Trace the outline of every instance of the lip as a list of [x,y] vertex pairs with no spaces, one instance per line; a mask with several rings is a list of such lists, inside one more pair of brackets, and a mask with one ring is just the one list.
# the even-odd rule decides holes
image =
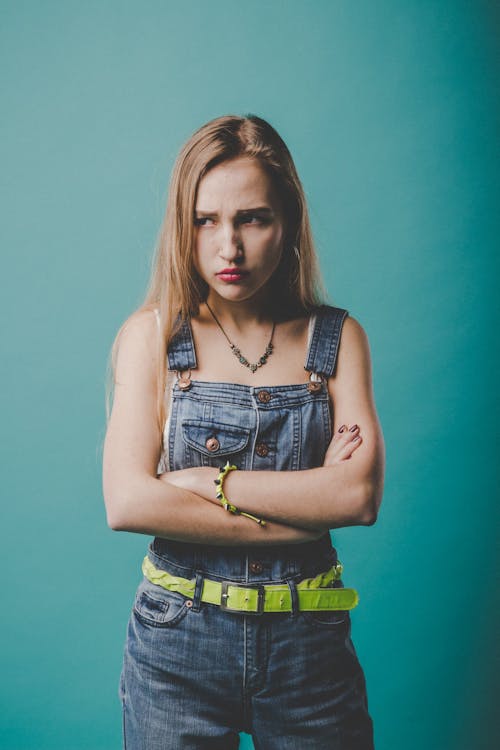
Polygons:
[[235,268],[226,268],[216,274],[218,277],[227,282],[233,282],[241,280],[244,277],[248,275],[248,271],[243,270]]

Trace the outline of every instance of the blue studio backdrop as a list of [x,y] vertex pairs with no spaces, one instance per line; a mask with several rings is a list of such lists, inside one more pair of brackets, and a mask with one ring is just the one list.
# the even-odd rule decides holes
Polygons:
[[[249,4],[226,0],[66,1],[2,0],[0,34],[2,218],[1,227],[4,366],[2,370],[2,576],[0,745],[7,750],[111,750],[122,746],[118,680],[126,625],[148,537],[111,531],[106,524],[101,485],[105,369],[110,346],[119,325],[142,301],[173,162],[181,145],[201,124],[217,115],[255,113],[271,121],[290,148],[306,191],[317,246],[331,302],[345,308],[365,327],[371,346],[375,395],[387,449],[386,490],[376,525],[335,530],[333,538],[345,567],[344,583],[359,590],[360,604],[352,613],[352,636],[366,675],[377,749],[491,750],[498,740],[495,621],[499,614],[497,565],[498,499],[494,477],[498,453],[498,411],[495,400],[498,354],[495,348],[499,218],[498,88],[500,15],[497,2],[257,0]],[[242,736],[241,748],[251,748],[251,737]]]

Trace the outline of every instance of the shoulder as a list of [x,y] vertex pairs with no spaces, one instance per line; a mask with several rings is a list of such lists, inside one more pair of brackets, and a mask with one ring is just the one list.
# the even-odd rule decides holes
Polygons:
[[116,339],[116,375],[118,381],[121,375],[129,375],[148,365],[155,365],[158,354],[158,326],[157,317],[154,309],[141,308],[130,315],[124,322],[118,332]]
[[339,343],[335,376],[331,380],[331,386],[333,390],[343,386],[347,387],[355,381],[363,382],[368,388],[371,380],[371,360],[369,340],[365,329],[356,317],[347,314],[344,319]]
[[119,342],[123,343],[127,341],[134,340],[143,341],[149,344],[156,339],[158,328],[157,316],[154,309],[140,308],[130,315],[123,323],[118,333]]
[[340,345],[344,344],[344,348],[352,347],[365,349],[368,345],[368,338],[364,328],[357,318],[347,314],[344,320],[342,328],[342,334],[340,342]]

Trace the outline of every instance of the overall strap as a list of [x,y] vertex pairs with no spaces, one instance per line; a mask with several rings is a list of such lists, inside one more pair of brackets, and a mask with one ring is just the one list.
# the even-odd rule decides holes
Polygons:
[[325,305],[321,305],[316,309],[314,325],[310,341],[305,367],[307,371],[314,372],[329,377],[334,374],[342,327],[344,321],[348,314],[346,309]]
[[[197,363],[192,331],[189,320],[184,320],[179,330],[170,342],[168,349],[168,369],[170,370],[182,372],[186,370],[197,368]],[[176,320],[179,321],[179,315]]]

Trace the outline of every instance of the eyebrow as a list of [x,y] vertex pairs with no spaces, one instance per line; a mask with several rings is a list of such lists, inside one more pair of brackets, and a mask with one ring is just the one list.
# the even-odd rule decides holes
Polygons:
[[[259,206],[252,208],[244,209],[240,209],[236,211],[236,215],[243,215],[251,213],[264,213],[269,215],[273,215],[274,213],[272,209],[266,206]],[[217,211],[203,211],[195,209],[195,213],[200,216],[205,216],[205,217],[217,215]]]

